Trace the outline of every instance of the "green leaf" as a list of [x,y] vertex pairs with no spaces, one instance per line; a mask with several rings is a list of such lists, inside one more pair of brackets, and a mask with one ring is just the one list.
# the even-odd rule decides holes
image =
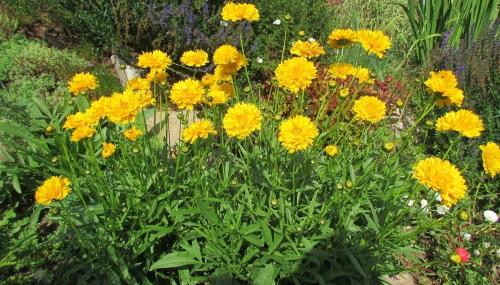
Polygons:
[[258,236],[254,235],[247,235],[242,237],[250,243],[258,247],[263,247],[264,245],[264,243],[261,239],[260,240]]
[[190,257],[186,257],[187,253],[185,252],[173,252],[162,257],[157,261],[151,265],[150,270],[149,268],[150,271],[158,269],[175,268],[188,265],[192,265],[199,264],[200,262]]
[[252,284],[255,285],[271,285],[275,284],[274,278],[275,270],[274,266],[272,264],[268,264],[263,268],[261,268],[256,271],[253,272],[255,272]]

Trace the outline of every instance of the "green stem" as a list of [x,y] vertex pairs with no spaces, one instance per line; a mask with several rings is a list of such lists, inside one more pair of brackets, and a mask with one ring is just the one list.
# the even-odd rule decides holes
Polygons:
[[[248,85],[250,89],[252,97],[253,98],[255,97],[252,84],[251,83],[251,82],[248,71],[247,64],[244,65],[244,66],[246,78],[247,78]],[[244,50],[244,46],[242,34],[241,29],[239,35],[240,39],[240,43],[242,51],[243,56],[246,58],[245,52]]]

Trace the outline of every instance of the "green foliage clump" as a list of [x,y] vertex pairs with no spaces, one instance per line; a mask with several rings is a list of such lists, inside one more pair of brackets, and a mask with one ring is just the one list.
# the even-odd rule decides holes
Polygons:
[[3,13],[0,13],[0,43],[8,39],[15,33],[17,29],[19,24],[17,20]]

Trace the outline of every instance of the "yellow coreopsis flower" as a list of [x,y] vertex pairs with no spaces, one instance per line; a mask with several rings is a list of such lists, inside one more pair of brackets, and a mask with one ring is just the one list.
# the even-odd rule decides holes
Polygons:
[[215,73],[219,72],[219,76],[229,76],[234,74],[238,71],[244,66],[245,66],[247,62],[245,56],[238,51],[234,46],[228,45],[222,45],[215,50],[213,57],[213,62],[217,65],[218,69]]
[[91,121],[87,115],[86,113],[81,112],[77,112],[77,113],[69,115],[66,118],[63,128],[67,130],[71,129],[75,129],[81,127],[90,125]]
[[358,82],[361,83],[367,82],[368,83],[372,83],[375,81],[371,78],[369,69],[360,67],[358,67],[353,70],[353,74],[352,74],[354,78],[358,79]]
[[137,114],[141,109],[154,103],[154,99],[152,96],[150,91],[139,90],[135,91],[130,89],[126,89],[123,93],[115,93],[110,97],[108,107],[108,119],[116,124],[126,124],[134,120],[135,120]]
[[376,97],[372,96],[362,96],[354,102],[353,111],[357,120],[362,120],[367,121],[373,123],[377,123],[385,117],[386,113],[386,104],[382,101]]
[[84,73],[79,73],[75,75],[69,80],[68,84],[68,88],[70,92],[74,95],[78,95],[83,92],[89,90],[95,90],[98,86],[98,84],[97,79],[95,75],[89,73],[83,72]]
[[37,188],[35,195],[35,199],[38,204],[46,205],[50,204],[54,200],[62,200],[72,191],[69,187],[71,181],[67,178],[62,176],[52,176],[43,182],[43,184]]
[[333,157],[337,155],[340,152],[338,146],[334,145],[327,145],[324,150],[327,155],[331,157]]
[[92,102],[89,108],[85,111],[85,115],[86,115],[89,121],[89,125],[96,125],[99,123],[100,119],[105,118],[108,114],[108,108],[110,100],[110,98],[108,97],[100,97],[100,98]]
[[275,71],[275,75],[279,86],[283,88],[288,90],[293,93],[297,93],[301,90],[305,90],[312,82],[313,79],[316,78],[317,71],[313,63],[302,57],[297,57],[286,60],[278,65]]
[[110,157],[115,153],[116,149],[116,145],[112,143],[103,143],[103,147],[101,153],[101,154],[104,159],[108,159]]
[[74,142],[77,142],[84,139],[89,138],[90,138],[95,134],[96,130],[94,127],[86,126],[80,126],[82,127],[77,127],[73,132],[71,136],[70,140]]
[[333,31],[332,31],[328,38],[328,42],[331,47],[336,48],[348,47],[353,45],[356,41],[357,40],[357,36],[356,32],[350,29],[338,29]]
[[469,138],[479,137],[484,129],[483,123],[480,117],[476,114],[469,110],[460,109],[462,110],[448,112],[443,116],[438,119],[436,123],[436,130],[441,132],[453,130],[458,132],[462,135]]
[[251,4],[243,4],[245,3],[240,4],[229,2],[222,9],[221,14],[223,21],[230,21],[234,22],[242,20],[246,20],[250,22],[255,21],[260,21],[260,15],[258,10],[255,5]]
[[281,143],[287,150],[290,154],[298,151],[304,150],[312,145],[315,139],[319,133],[317,128],[309,118],[301,115],[297,115],[297,116],[287,119],[280,124],[279,128],[279,132],[278,139]]
[[325,54],[325,51],[323,47],[316,41],[302,41],[300,40],[293,43],[291,48],[290,51],[291,54],[307,58],[313,58]]
[[450,207],[454,205],[466,195],[467,187],[466,182],[457,167],[452,164],[448,161],[435,157],[431,157],[420,161],[413,167],[413,177],[417,179],[422,184],[440,193],[443,205]]
[[125,138],[126,138],[131,141],[134,141],[144,133],[139,129],[134,126],[130,128],[125,130],[123,134]]
[[155,50],[151,52],[143,52],[138,58],[137,66],[144,68],[148,68],[160,70],[164,70],[169,67],[172,63],[172,61],[170,57],[165,53],[159,50]]
[[488,142],[487,144],[479,146],[482,152],[483,167],[485,172],[488,173],[491,177],[495,177],[496,175],[500,173],[500,146],[494,142]]
[[212,122],[208,120],[204,119],[201,120],[192,124],[188,127],[182,131],[182,140],[188,142],[192,144],[195,143],[196,140],[201,139],[206,139],[211,134],[215,134],[217,133]]
[[200,81],[195,79],[189,78],[188,79],[175,83],[172,87],[170,95],[170,98],[175,105],[180,109],[186,109],[191,110],[197,104],[202,102],[204,93],[205,92],[202,85]]
[[[168,76],[167,72],[161,69],[151,69],[149,73],[146,76],[146,80],[150,82],[150,83],[154,83],[159,84],[166,81],[168,77]],[[144,90],[146,89],[141,89]]]
[[229,137],[235,137],[239,139],[243,139],[249,136],[253,132],[261,129],[261,125],[262,117],[261,113],[257,106],[247,103],[239,103],[228,109],[226,114],[223,119],[223,126],[226,132]]
[[385,54],[391,47],[391,42],[390,38],[381,31],[361,30],[356,33],[357,40],[361,43],[363,47],[368,54],[372,54],[372,53],[376,54],[379,58],[383,58]]
[[136,90],[150,90],[151,86],[150,80],[143,78],[138,78],[140,77],[136,78],[135,78],[128,81],[127,85],[127,89]]
[[330,64],[328,71],[330,75],[334,78],[343,79],[347,79],[347,77],[354,74],[357,70],[357,68],[352,65],[348,63],[336,63],[331,65]]
[[461,89],[457,88],[448,88],[450,89],[446,89],[442,94],[442,95],[445,99],[446,104],[453,104],[459,106],[461,106],[464,98],[463,92]]
[[441,93],[445,92],[451,88],[455,88],[457,86],[458,82],[455,76],[452,71],[448,70],[443,70],[436,72],[430,72],[430,77],[424,83],[432,92]]
[[223,104],[227,103],[228,97],[225,92],[216,88],[210,88],[210,89],[207,94],[205,102],[210,106],[213,106]]
[[207,64],[208,62],[208,54],[204,51],[200,49],[196,50],[192,50],[184,52],[180,59],[183,64],[192,67],[201,67]]

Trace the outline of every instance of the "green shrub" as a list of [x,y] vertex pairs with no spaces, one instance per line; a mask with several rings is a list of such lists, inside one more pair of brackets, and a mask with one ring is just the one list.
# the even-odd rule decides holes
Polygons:
[[10,38],[16,31],[18,27],[18,21],[15,19],[5,14],[1,13],[0,14],[0,43]]

